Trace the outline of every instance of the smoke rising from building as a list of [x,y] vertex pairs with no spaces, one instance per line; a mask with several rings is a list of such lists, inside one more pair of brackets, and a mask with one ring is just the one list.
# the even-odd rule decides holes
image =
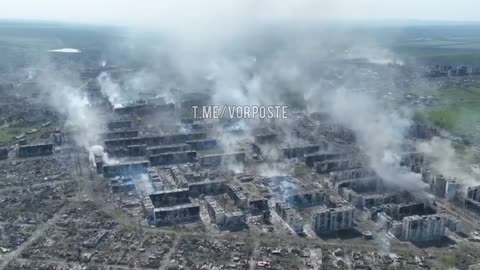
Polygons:
[[405,136],[410,124],[408,118],[401,117],[399,113],[395,111],[391,111],[385,108],[371,97],[364,93],[349,91],[346,89],[339,89],[329,94],[328,102],[322,103],[325,107],[325,111],[329,113],[338,121],[343,125],[348,127],[354,131],[359,145],[368,158],[370,165],[375,171],[385,182],[385,184],[391,188],[398,188],[407,190],[422,197],[426,195],[427,184],[421,181],[421,175],[410,171],[409,168],[400,166],[401,160],[401,154],[405,148]]
[[[360,58],[372,63],[396,63],[400,61],[389,50],[378,45],[374,40],[355,34],[354,29],[333,26],[318,19],[306,19],[302,17],[308,9],[320,5],[311,1],[304,1],[299,5],[288,2],[293,8],[286,12],[288,5],[283,5],[281,11],[272,1],[243,6],[235,10],[235,15],[227,27],[218,26],[195,31],[201,25],[210,25],[211,21],[186,22],[159,25],[157,34],[161,39],[145,39],[145,33],[130,31],[132,39],[125,44],[128,49],[126,58],[134,58],[152,69],[148,71],[129,73],[122,84],[114,82],[106,72],[98,77],[103,92],[115,107],[139,97],[139,93],[152,85],[161,85],[158,94],[164,96],[168,88],[204,90],[211,95],[213,104],[263,105],[286,104],[299,109],[308,108],[310,112],[321,111],[326,113],[343,126],[352,129],[358,139],[357,143],[368,158],[370,166],[386,181],[388,187],[405,189],[424,197],[426,185],[421,181],[421,176],[400,166],[406,131],[410,125],[409,116],[381,106],[374,96],[363,92],[371,86],[364,82],[360,71],[338,64],[345,60]],[[91,146],[100,129],[93,111],[79,91],[68,91],[60,90],[58,95],[63,97],[53,105],[67,115],[71,122],[81,126],[88,133],[78,138],[85,145]],[[261,124],[256,121],[245,121],[251,130]],[[229,138],[219,140],[229,147]],[[391,78],[379,78],[389,85]],[[151,74],[159,74],[157,79]],[[273,11],[268,14],[265,10]]]
[[42,91],[45,102],[56,110],[65,117],[65,125],[67,129],[71,131],[73,137],[78,145],[88,150],[92,146],[97,144],[104,125],[104,121],[97,112],[97,111],[91,104],[84,89],[87,85],[84,83],[79,83],[79,79],[70,74],[66,74],[57,70],[47,68],[37,77],[37,82],[41,91]]
[[471,174],[467,173],[468,169],[461,166],[459,157],[457,155],[450,141],[435,136],[432,140],[417,143],[417,149],[425,154],[431,163],[431,167],[437,172],[441,174],[447,178],[454,178],[460,181],[463,185],[464,191],[468,187],[473,185],[478,184]]

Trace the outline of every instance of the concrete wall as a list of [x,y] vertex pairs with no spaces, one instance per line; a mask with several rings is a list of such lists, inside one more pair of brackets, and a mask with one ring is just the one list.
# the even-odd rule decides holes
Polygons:
[[19,151],[18,153],[19,157],[27,157],[44,156],[53,154],[53,145],[51,144],[39,144],[37,145],[24,145],[19,147]]
[[197,153],[194,151],[184,151],[186,152],[181,152],[165,153],[157,155],[153,155],[149,157],[150,164],[153,166],[166,165],[178,164],[183,163],[194,162],[196,159]]
[[341,207],[339,208],[331,208],[318,210],[317,212],[313,213],[312,220],[312,227],[317,234],[321,234],[349,229],[353,227],[354,211],[354,207]]
[[157,208],[160,207],[164,207],[188,203],[190,202],[190,198],[189,189],[177,189],[173,190],[168,190],[154,193],[149,195],[153,205]]
[[136,175],[146,173],[148,172],[148,169],[149,163],[145,161],[141,161],[143,162],[136,162],[126,163],[111,165],[104,165],[103,167],[103,171],[104,177],[106,177],[110,178],[119,176]]
[[441,239],[445,233],[446,224],[446,220],[444,216],[435,214],[434,215],[418,216],[417,215],[413,216],[404,217],[402,221],[402,230],[401,239],[407,241],[412,241],[419,242],[437,240]]

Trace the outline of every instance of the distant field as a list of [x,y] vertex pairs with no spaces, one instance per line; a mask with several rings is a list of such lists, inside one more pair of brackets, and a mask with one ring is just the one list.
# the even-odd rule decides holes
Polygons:
[[22,134],[26,134],[24,133],[30,128],[3,128],[5,129],[0,129],[0,145],[3,145],[8,143],[14,140],[16,135],[17,136]]
[[480,139],[480,81],[477,86],[439,89],[437,93],[431,93],[440,99],[439,103],[435,106],[429,107],[423,112],[421,117],[425,120],[430,122],[437,126],[445,129],[454,134],[461,135],[466,135]]
[[[411,59],[420,64],[472,65],[480,65],[480,25],[474,24],[470,25],[428,26],[408,27],[399,34],[391,45],[393,51],[407,59]],[[455,86],[439,89],[413,89],[413,94],[426,96],[431,95],[439,98],[439,103],[434,106],[426,108],[419,116],[422,120],[427,121],[458,135],[467,135],[480,143],[480,77],[474,76],[468,86]]]
[[480,25],[452,25],[448,26],[429,26],[409,27],[403,30],[397,37],[391,46],[395,52],[403,56],[415,59],[421,62],[452,64],[478,64],[480,61]]

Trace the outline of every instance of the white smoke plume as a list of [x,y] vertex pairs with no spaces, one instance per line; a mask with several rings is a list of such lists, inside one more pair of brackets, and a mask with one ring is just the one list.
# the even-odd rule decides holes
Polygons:
[[365,93],[352,91],[345,89],[339,89],[328,96],[327,100],[324,104],[324,110],[330,114],[341,124],[352,129],[355,134],[358,143],[362,151],[367,155],[370,165],[384,181],[387,187],[403,189],[415,194],[420,198],[425,198],[430,196],[426,194],[427,185],[421,179],[421,175],[410,171],[408,168],[400,166],[401,155],[405,146],[405,135],[407,130],[410,125],[408,118],[401,117],[398,112],[387,110],[381,103],[376,102],[374,98]]
[[107,165],[111,165],[120,163],[120,161],[109,157],[108,153],[105,152],[103,147],[100,145],[95,145],[89,148],[89,157],[91,162],[94,163],[95,156],[96,157],[101,157],[104,164]]
[[420,152],[424,153],[426,157],[430,162],[433,169],[447,178],[454,178],[462,184],[464,189],[470,186],[478,185],[478,182],[469,171],[468,168],[463,167],[457,154],[450,141],[437,137],[435,137],[428,141],[417,142],[417,148]]
[[65,126],[67,130],[71,132],[71,135],[80,146],[88,150],[92,146],[98,143],[99,138],[104,126],[104,121],[101,116],[97,111],[90,103],[85,88],[88,85],[85,83],[81,83],[79,79],[71,75],[66,75],[61,72],[49,69],[45,69],[36,80],[44,96],[45,102],[66,118]]
[[122,92],[121,87],[118,83],[114,82],[108,73],[104,72],[103,72],[98,76],[97,80],[100,86],[101,93],[107,97],[110,103],[114,108],[118,108],[123,106],[127,101],[124,94]]
[[155,192],[155,190],[149,178],[148,174],[140,174],[142,175],[134,176],[133,179],[137,193],[141,196],[147,196]]
[[[188,7],[175,10],[184,16],[158,16],[160,21],[146,22],[150,29],[155,29],[163,35],[161,39],[139,39],[153,33],[130,32],[133,40],[126,44],[132,60],[138,56],[153,69],[143,73],[132,74],[127,83],[120,85],[104,74],[99,77],[103,92],[115,106],[130,100],[146,87],[162,85],[157,91],[160,96],[167,88],[176,87],[181,89],[202,90],[206,85],[214,104],[271,105],[294,104],[299,107],[307,105],[310,110],[327,112],[340,124],[354,131],[359,145],[368,157],[370,165],[386,182],[388,187],[405,189],[425,197],[425,186],[420,176],[400,166],[400,159],[405,140],[404,135],[411,122],[399,113],[386,109],[374,97],[360,91],[365,89],[370,90],[369,85],[363,83],[362,73],[354,68],[340,75],[336,71],[346,69],[328,61],[363,58],[372,63],[399,63],[397,59],[384,48],[374,45],[375,41],[366,42],[364,38],[350,29],[335,28],[321,20],[336,10],[334,1],[329,1],[328,5],[320,1],[285,1],[280,4],[276,1],[249,1],[230,3],[215,1],[207,3],[188,3]],[[98,133],[97,118],[92,110],[84,111],[88,104],[70,106],[59,103],[58,107],[66,110],[72,121],[84,126],[89,138]],[[249,120],[248,127],[254,127],[259,123]],[[377,78],[389,85],[389,78]],[[229,139],[220,140],[230,148]],[[160,74],[157,80],[148,74]],[[272,174],[278,174],[278,168],[272,168]],[[212,9],[217,11],[215,16],[211,16]],[[63,100],[70,100],[70,96],[65,96]],[[71,103],[78,104],[74,98]],[[84,142],[90,146],[95,144]]]

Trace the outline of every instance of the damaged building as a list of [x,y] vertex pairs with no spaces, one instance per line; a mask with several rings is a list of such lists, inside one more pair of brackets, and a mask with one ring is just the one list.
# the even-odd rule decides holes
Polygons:
[[212,154],[202,155],[198,157],[198,159],[199,163],[203,166],[219,166],[223,164],[227,164],[244,163],[245,161],[245,153],[241,152],[237,152],[235,153],[224,153]]
[[113,147],[125,147],[131,145],[147,145],[148,147],[155,146],[166,145],[181,144],[191,140],[198,140],[207,138],[207,133],[203,132],[199,132],[195,133],[188,133],[173,134],[158,136],[150,136],[127,138],[112,139],[104,141],[106,148]]
[[336,208],[323,208],[317,209],[313,212],[312,219],[312,228],[318,235],[345,230],[353,228],[354,214],[354,208],[350,206],[344,206]]
[[23,145],[19,146],[18,152],[18,156],[22,158],[30,157],[43,156],[52,155],[53,153],[53,144],[48,143],[46,144],[25,145]]
[[465,207],[470,210],[474,211],[475,213],[480,214],[480,186],[472,186],[474,187],[469,187],[467,190],[467,197],[465,200]]
[[347,187],[343,187],[339,189],[340,195],[354,206],[360,209],[373,207],[385,204],[396,203],[398,194],[394,192],[387,192],[383,186],[381,180],[375,177],[373,178],[367,178],[362,181],[357,181],[353,180]]
[[233,209],[233,211],[230,211],[224,207],[219,203],[214,197],[208,196],[205,199],[207,207],[207,210],[211,219],[213,223],[217,224],[220,228],[234,231],[243,229],[246,223],[246,217],[243,212],[237,209]]
[[316,170],[316,172],[321,174],[328,173],[335,171],[348,170],[361,168],[363,166],[361,160],[356,158],[352,159],[353,158],[349,158],[345,159],[337,159],[324,161],[320,161],[314,162],[314,166]]
[[128,162],[110,165],[104,165],[103,168],[103,173],[104,177],[110,178],[119,176],[132,175],[144,174],[148,172],[148,170],[149,162],[145,161],[137,161],[135,162]]
[[401,239],[405,241],[421,242],[428,241],[438,240],[442,238],[445,234],[446,222],[445,216],[438,214],[429,215],[421,216],[416,215],[404,217],[402,221],[402,230]]
[[3,160],[8,159],[8,154],[9,152],[7,148],[0,148],[0,160]]
[[178,189],[163,191],[156,191],[142,201],[145,214],[153,224],[160,226],[165,225],[171,225],[190,222],[196,222],[200,220],[200,205],[197,203],[193,203],[190,201],[189,190],[188,189]]
[[286,201],[290,206],[302,208],[303,207],[309,207],[314,206],[325,205],[327,202],[329,197],[327,194],[326,190],[316,189],[318,190],[316,190],[297,192],[295,194],[291,195],[286,198]]
[[321,147],[318,145],[307,145],[307,146],[288,147],[282,148],[283,154],[286,158],[303,158],[305,155],[314,153],[319,151]]
[[280,217],[298,234],[302,234],[304,231],[304,222],[302,217],[293,209],[288,206],[288,204],[284,203],[277,202],[275,206],[275,210]]
[[150,164],[153,166],[159,166],[177,164],[183,163],[194,162],[195,161],[197,156],[197,152],[195,151],[187,151],[183,152],[174,152],[166,153],[155,155],[150,155],[149,158]]

